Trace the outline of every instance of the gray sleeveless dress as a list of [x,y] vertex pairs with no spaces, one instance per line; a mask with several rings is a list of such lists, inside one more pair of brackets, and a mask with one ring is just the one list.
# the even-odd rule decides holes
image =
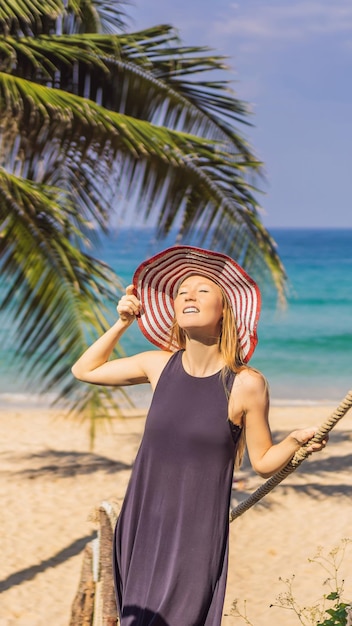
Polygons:
[[[156,388],[146,422],[144,434],[115,531],[114,560],[115,587],[121,626],[220,626],[226,586],[228,551],[229,511],[232,480],[236,448],[241,430],[228,421],[228,402],[222,377],[218,374],[202,378],[194,377],[186,373],[182,364],[182,350],[172,356],[163,371]],[[230,391],[235,374],[229,373],[226,385]]]

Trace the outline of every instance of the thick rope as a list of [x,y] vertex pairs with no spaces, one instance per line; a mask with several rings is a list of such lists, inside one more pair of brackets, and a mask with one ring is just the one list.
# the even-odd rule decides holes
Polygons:
[[350,390],[340,404],[326,421],[321,426],[312,438],[298,450],[286,466],[276,473],[255,491],[244,501],[230,511],[230,523],[241,515],[265,496],[277,485],[298,467],[311,453],[306,450],[312,442],[319,443],[325,439],[327,435],[338,422],[347,412],[352,407],[352,390]]

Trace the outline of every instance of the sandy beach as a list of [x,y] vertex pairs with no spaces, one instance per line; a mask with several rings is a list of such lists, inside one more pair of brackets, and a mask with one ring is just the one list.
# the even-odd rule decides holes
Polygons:
[[[0,626],[68,626],[72,603],[79,582],[83,548],[97,532],[92,517],[95,508],[103,501],[110,501],[118,509],[121,504],[144,426],[144,418],[130,416],[121,421],[117,419],[98,432],[93,453],[89,451],[88,427],[57,412],[43,408],[17,408],[9,406],[1,409],[0,425],[1,467],[1,562],[0,587],[1,593]],[[332,431],[327,449],[307,460],[259,503],[233,522],[230,527],[230,563],[223,624],[229,626],[246,623],[231,613],[232,604],[237,598],[241,611],[246,601],[248,618],[254,626],[294,626],[300,622],[291,611],[271,606],[285,589],[282,580],[295,575],[294,593],[299,605],[312,605],[330,590],[323,583],[328,576],[317,564],[309,562],[321,545],[327,551],[335,547],[345,538],[352,538],[352,409]],[[271,426],[276,441],[295,428],[321,424],[336,407],[332,405],[272,406],[271,411]],[[264,481],[253,473],[246,462],[234,478],[233,505],[243,500]],[[345,579],[345,598],[352,601],[351,546],[349,546],[339,572]]]

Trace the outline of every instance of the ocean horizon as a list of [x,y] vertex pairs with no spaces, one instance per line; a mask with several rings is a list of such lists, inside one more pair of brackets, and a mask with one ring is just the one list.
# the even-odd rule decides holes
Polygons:
[[[259,283],[262,293],[262,311],[258,326],[258,344],[250,364],[260,370],[267,378],[273,404],[327,404],[340,402],[352,386],[352,229],[294,229],[274,228],[269,230],[275,240],[288,277],[288,291],[287,306],[280,309],[275,291]],[[124,285],[129,284],[135,269],[142,260],[174,243],[174,235],[165,240],[156,240],[151,229],[122,229],[105,240],[94,252],[97,257],[106,262],[116,271]],[[0,405],[34,405],[48,402],[48,396],[38,395],[27,380],[27,386],[20,376],[21,363],[13,359],[13,346],[5,342],[11,322],[2,315],[0,337]],[[127,354],[133,354],[139,351],[152,348],[135,324],[128,330],[121,343]],[[147,385],[128,389],[138,406],[148,405],[150,395]]]

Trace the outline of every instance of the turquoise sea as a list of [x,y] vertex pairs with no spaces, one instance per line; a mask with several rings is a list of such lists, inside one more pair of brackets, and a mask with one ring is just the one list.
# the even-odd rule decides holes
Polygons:
[[[293,404],[308,403],[339,402],[352,387],[352,230],[270,229],[289,278],[289,294],[286,309],[279,309],[275,295],[271,290],[263,289],[262,313],[258,328],[259,343],[250,364],[261,370],[268,379],[273,403]],[[129,284],[135,268],[143,260],[157,251],[174,243],[174,239],[156,241],[149,230],[122,230],[106,241],[95,253],[117,271],[125,285]],[[21,363],[17,363],[10,369],[8,365],[13,347],[5,342],[7,326],[11,323],[3,317],[0,334],[0,405],[19,398],[26,402],[32,400],[36,390],[28,391],[15,371],[21,371]],[[123,340],[123,346],[128,354],[151,348],[136,326],[131,328]]]

